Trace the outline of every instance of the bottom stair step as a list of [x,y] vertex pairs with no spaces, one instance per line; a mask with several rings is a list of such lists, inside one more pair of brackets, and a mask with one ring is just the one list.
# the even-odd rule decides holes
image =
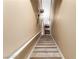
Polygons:
[[59,53],[33,53],[30,59],[63,59],[61,58]]
[[31,57],[33,58],[29,58],[32,59],[63,59],[60,57]]

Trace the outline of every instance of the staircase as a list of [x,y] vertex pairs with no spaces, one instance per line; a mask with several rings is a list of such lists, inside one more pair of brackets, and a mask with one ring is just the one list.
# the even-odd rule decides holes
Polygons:
[[61,54],[60,54],[56,44],[55,42],[50,35],[44,35],[40,37],[37,42],[31,54],[29,59],[62,59]]

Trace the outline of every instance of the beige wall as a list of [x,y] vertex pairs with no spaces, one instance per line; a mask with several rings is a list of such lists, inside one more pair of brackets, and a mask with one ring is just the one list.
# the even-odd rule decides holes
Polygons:
[[76,53],[75,55],[76,51],[75,53],[76,47],[76,43],[75,45],[76,41],[76,14],[75,10],[76,12],[75,4],[75,0],[62,0],[62,2],[60,6],[60,9],[55,11],[59,11],[57,12],[56,12],[53,25],[53,33],[52,31],[54,38],[59,46],[62,52],[65,57],[65,59],[76,59],[76,55],[75,57]]
[[4,0],[4,57],[7,57],[8,56],[13,52],[25,42],[27,41],[35,35],[38,31],[37,25],[38,26],[36,22],[37,22],[36,19],[32,6],[30,0]]

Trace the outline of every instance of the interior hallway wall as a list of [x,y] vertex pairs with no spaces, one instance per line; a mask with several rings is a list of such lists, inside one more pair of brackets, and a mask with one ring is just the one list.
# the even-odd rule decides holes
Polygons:
[[39,26],[38,28],[37,22],[34,11],[32,7],[32,5],[30,1],[31,0],[4,0],[4,8],[3,6],[4,10],[4,16],[3,14],[4,20],[4,25],[3,23],[4,27],[4,38],[3,36],[4,40],[4,57],[7,57],[19,47],[25,42],[29,40],[31,38],[39,31]]
[[62,0],[60,7],[59,5],[57,6],[54,19],[52,29],[53,36],[60,48],[65,58],[66,59],[76,59],[76,5],[75,7],[76,3],[75,0]]

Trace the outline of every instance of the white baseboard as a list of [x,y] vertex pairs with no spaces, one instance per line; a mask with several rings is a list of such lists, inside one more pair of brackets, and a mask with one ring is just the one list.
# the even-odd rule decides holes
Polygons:
[[55,41],[55,42],[58,50],[62,58],[62,59],[66,59],[65,58],[60,49],[58,45],[52,36],[51,34],[52,39]]

